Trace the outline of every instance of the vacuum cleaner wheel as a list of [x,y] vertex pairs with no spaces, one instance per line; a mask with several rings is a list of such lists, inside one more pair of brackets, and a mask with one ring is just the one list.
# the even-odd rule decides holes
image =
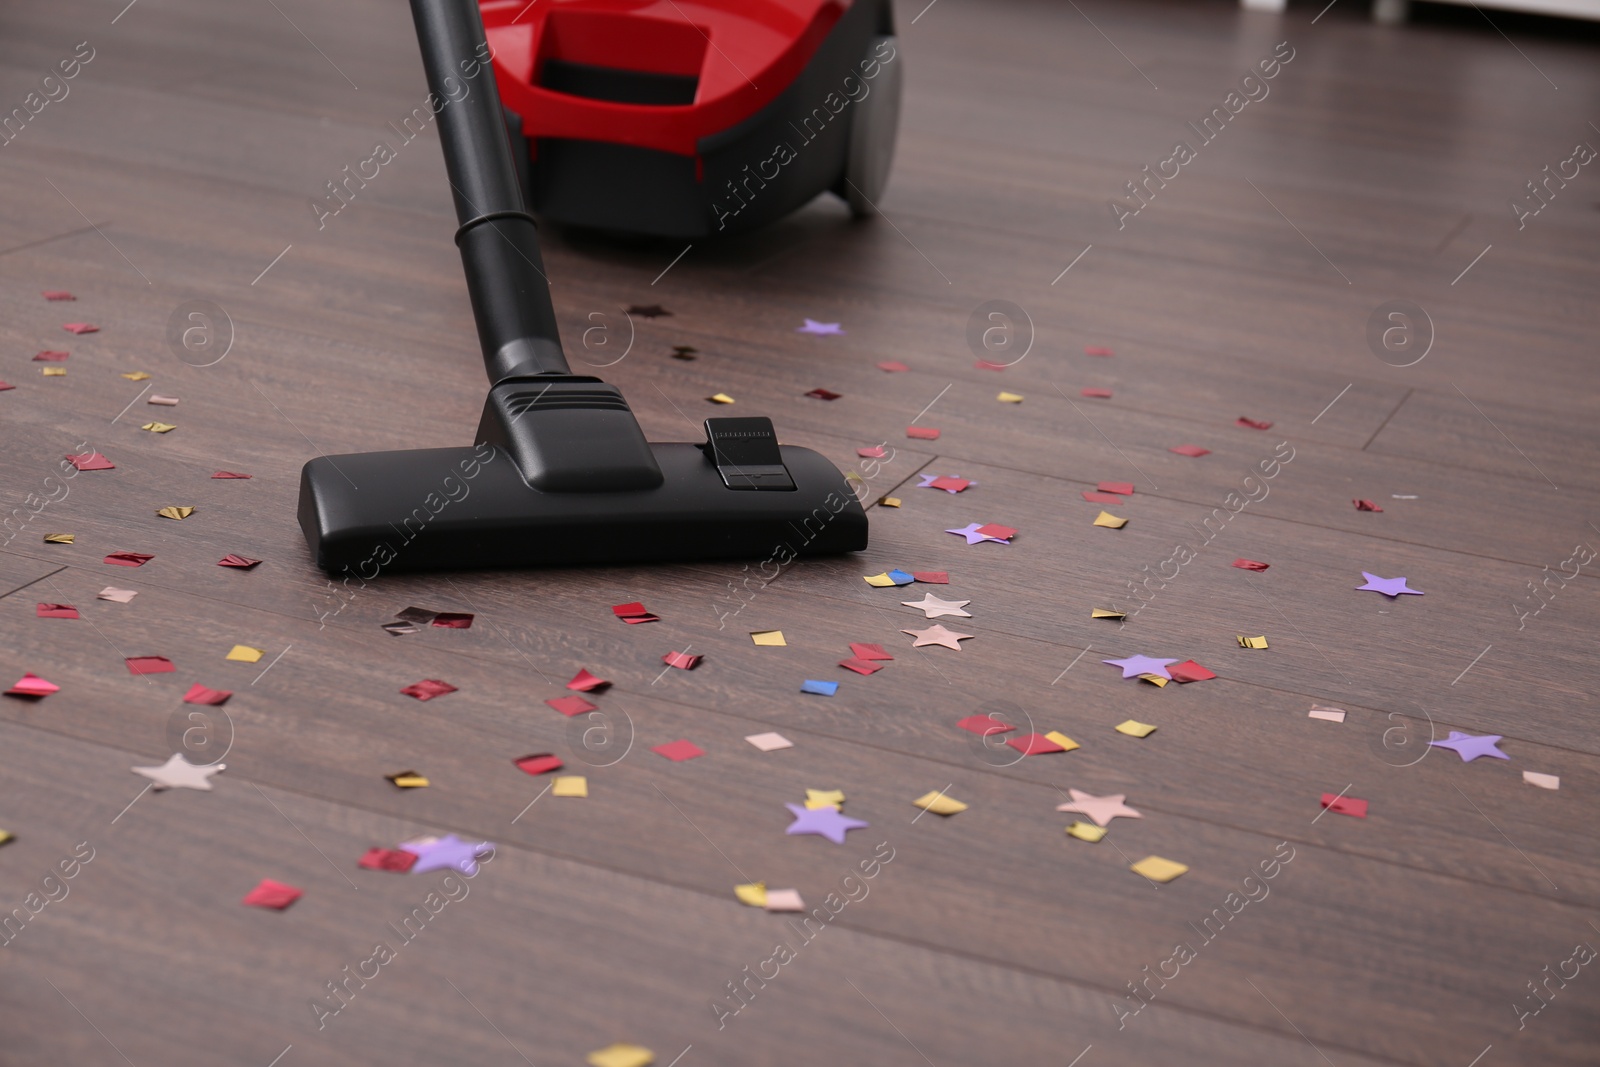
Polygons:
[[[856,218],[870,215],[886,187],[893,160],[898,127],[904,62],[902,58],[882,69],[884,76],[873,85],[872,91],[853,107],[844,177],[840,191]],[[875,36],[869,41],[867,55],[883,54],[879,51],[881,43],[886,42],[893,48],[897,40],[892,36]],[[897,48],[889,54],[898,54]]]

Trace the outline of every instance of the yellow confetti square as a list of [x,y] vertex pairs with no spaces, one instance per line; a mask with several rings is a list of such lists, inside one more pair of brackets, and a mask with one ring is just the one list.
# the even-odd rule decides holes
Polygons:
[[235,645],[224,657],[228,660],[249,663],[256,663],[264,656],[265,650],[242,645]]
[[786,642],[782,630],[751,632],[750,636],[755,645],[766,647],[786,647]]
[[4,830],[0,830],[0,845],[3,845],[15,839],[14,834]]
[[1117,731],[1130,736],[1141,738],[1146,737],[1157,729],[1156,725],[1147,724],[1130,719],[1114,727]]
[[181,520],[193,514],[196,509],[191,506],[167,506],[158,510],[156,514],[160,517],[176,520]]
[[721,404],[731,404],[735,403],[735,399],[724,393],[720,392],[707,398],[711,402]]
[[1171,679],[1165,678],[1160,675],[1152,673],[1145,673],[1137,676],[1138,680],[1160,687],[1165,687]]
[[176,424],[170,424],[156,421],[141,425],[141,429],[155,433],[167,433],[177,428]]
[[586,798],[588,794],[586,776],[558,776],[554,781],[551,788],[552,796]]
[[53,377],[66,376],[67,372],[66,368],[54,367],[47,367],[40,370],[43,376]]
[[1266,636],[1247,637],[1236,634],[1238,643],[1241,647],[1253,649],[1266,649],[1269,647]]
[[1119,620],[1126,618],[1126,613],[1110,609],[1094,608],[1091,613],[1091,618]]
[[1128,520],[1124,518],[1117,517],[1106,511],[1102,510],[1093,522],[1095,526],[1115,529],[1119,529],[1125,526]]
[[44,536],[44,543],[63,544],[75,544],[75,535],[70,533],[51,533]]
[[1043,735],[1066,751],[1070,751],[1078,748],[1081,746],[1068,736],[1058,731],[1050,731]]
[[747,884],[739,884],[734,887],[735,896],[741,903],[752,907],[765,908],[767,900],[767,893],[765,884],[761,882]]
[[825,790],[807,789],[806,807],[812,809],[829,806],[839,809],[846,799],[844,793],[840,790]]
[[605,1048],[588,1053],[585,1061],[592,1067],[647,1067],[655,1061],[654,1053],[646,1047],[623,1043],[616,1043]]
[[1003,391],[996,396],[998,401],[1004,403],[1021,403],[1024,399],[1024,395]]
[[1131,869],[1154,882],[1167,883],[1187,872],[1189,866],[1157,856],[1151,855],[1131,865]]
[[902,501],[898,498],[890,496],[885,496],[878,501],[882,506],[897,508],[901,507]]
[[954,799],[940,792],[930,792],[913,801],[914,806],[941,816],[949,816],[959,813],[968,809],[969,805]]
[[1098,842],[1105,836],[1107,831],[1103,828],[1081,821],[1076,821],[1064,829],[1067,834],[1081,840],[1092,843]]
[[141,381],[149,379],[151,376],[148,372],[137,371],[135,372],[127,372],[120,375],[124,378],[133,381]]
[[870,576],[864,576],[864,580],[871,586],[876,587],[889,587],[894,586],[894,582],[886,572]]
[[387,780],[397,787],[402,789],[425,788],[430,785],[429,779],[413,770],[386,776]]

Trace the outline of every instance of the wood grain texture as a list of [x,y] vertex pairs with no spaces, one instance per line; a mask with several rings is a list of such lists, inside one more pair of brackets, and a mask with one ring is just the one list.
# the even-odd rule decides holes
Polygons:
[[[96,856],[0,950],[1,1063],[573,1063],[614,1040],[648,1044],[660,1065],[710,1063],[1585,1065],[1600,1059],[1600,982],[1587,966],[1537,1013],[1528,988],[1600,935],[1595,575],[1559,575],[1575,544],[1600,544],[1593,177],[1587,169],[1519,231],[1505,201],[1589,134],[1580,103],[1600,90],[1592,40],[1445,23],[1384,30],[1343,5],[1266,17],[1213,3],[899,5],[908,89],[896,172],[878,218],[855,223],[827,196],[762,232],[692,247],[544,227],[545,256],[570,358],[622,387],[651,439],[694,439],[717,391],[861,477],[871,508],[872,547],[853,558],[807,561],[769,581],[742,563],[398,576],[338,584],[313,569],[293,517],[300,466],[314,454],[466,444],[484,389],[435,133],[421,136],[321,229],[306,203],[426,94],[405,5],[141,1],[124,12],[73,0],[0,12],[0,103],[19,102],[49,66],[87,38],[97,58],[0,156],[0,396],[0,512],[22,509],[0,554],[0,668],[63,686],[44,701],[0,699],[0,905],[18,908],[80,841]],[[358,869],[365,849],[446,831],[498,843],[495,858],[412,944],[389,927],[443,882]],[[1282,40],[1297,51],[1260,100],[1120,230],[1106,204]],[[815,941],[732,898],[732,885],[759,878],[819,906],[881,841],[895,856]],[[1367,349],[1368,315],[1399,297],[1425,306],[1437,341],[1420,364],[1393,368]],[[968,319],[994,298],[1026,311],[1028,354],[1001,372],[976,367]],[[130,771],[186,745],[229,747],[213,792],[148,792]],[[781,832],[806,788],[840,788],[870,826],[839,845]],[[200,299],[226,310],[233,347],[213,366],[181,361],[167,340],[174,309]],[[1026,758],[953,726],[980,711],[1078,740],[1076,752]],[[1066,837],[1068,788],[1125,795],[1143,818],[1116,820],[1098,845]],[[963,651],[910,647],[925,591],[970,601]],[[1218,680],[1156,689],[1098,662],[1135,653],[1200,660]],[[400,951],[319,1029],[311,1004],[380,940]],[[549,750],[591,781],[588,800],[555,798],[511,761]],[[799,951],[735,1016],[711,1006],[782,938]],[[582,667],[613,681],[595,713],[568,719],[543,705]],[[473,628],[390,637],[380,626],[408,605],[475,613]],[[1103,479],[1135,482],[1123,530],[1096,528],[1081,492]],[[1463,761],[1426,743],[1453,730],[1500,734],[1509,760]],[[282,915],[237,903],[264,876],[306,889]],[[861,577],[893,567],[949,571],[950,585],[871,589]],[[896,659],[870,678],[840,668],[851,641],[883,642]],[[943,531],[978,520],[1018,527],[1015,544],[967,546]],[[1408,577],[1423,598],[1354,592],[1362,570]],[[911,799],[941,788],[972,807],[951,819],[919,814]],[[1127,870],[1151,853],[1191,867],[1161,887]],[[1293,850],[1258,901],[1238,903],[1262,861]],[[915,487],[920,473],[956,473],[978,483],[959,496]],[[82,447],[117,464],[46,485]],[[235,692],[220,711],[180,702],[193,682]],[[399,689],[429,676],[460,690],[422,704]],[[32,353],[68,348],[67,377],[44,379]],[[624,626],[609,605],[638,599],[662,621]],[[130,675],[125,656],[170,656],[174,674]],[[673,764],[649,749],[683,737],[707,755]],[[1366,820],[1323,811],[1320,796],[1369,800]],[[743,738],[772,729],[795,747],[762,755]],[[75,603],[81,620],[37,619],[36,602]],[[804,317],[844,323],[842,337],[794,333]],[[414,767],[433,785],[400,792],[383,776]],[[704,653],[696,671],[663,670],[662,653]],[[119,549],[155,555],[138,570],[100,562]],[[833,699],[800,694],[805,678],[840,680]],[[754,647],[749,632],[782,628],[786,648]],[[1347,709],[1342,725],[1307,718],[1312,703]],[[215,565],[228,552],[265,560],[247,573]],[[130,605],[95,599],[108,583],[139,591]],[[258,664],[223,659],[235,643],[267,650]],[[1112,729],[1130,717],[1158,727],[1140,741]],[[1524,769],[1560,776],[1559,792],[1530,787]],[[943,431],[934,443],[906,438],[911,421]],[[1169,977],[1176,943],[1196,956]]]

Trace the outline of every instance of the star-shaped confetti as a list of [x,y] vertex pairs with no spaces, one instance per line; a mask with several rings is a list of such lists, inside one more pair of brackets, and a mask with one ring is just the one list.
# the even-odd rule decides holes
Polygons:
[[419,873],[439,869],[453,869],[469,876],[477,874],[477,856],[494,851],[494,846],[487,842],[474,843],[462,840],[453,833],[428,844],[408,845],[405,850],[416,853],[419,858],[411,873]]
[[812,808],[786,802],[785,807],[795,816],[794,821],[785,829],[788,835],[812,834],[823,836],[836,844],[844,844],[847,831],[870,826],[868,822],[847,817],[831,806]]
[[1057,806],[1055,810],[1086,815],[1099,826],[1104,827],[1115,817],[1143,818],[1141,814],[1124,803],[1127,795],[1121,794],[1098,796],[1075,789],[1069,789],[1071,801]]
[[913,647],[921,647],[927,645],[937,645],[960,651],[960,646],[958,642],[963,639],[968,639],[974,636],[949,630],[941,624],[936,624],[926,629],[920,630],[903,629],[901,632],[914,637]]
[[805,317],[803,326],[796,329],[796,332],[818,335],[838,335],[844,333],[840,323],[833,323],[819,322]]
[[1122,659],[1104,659],[1103,663],[1118,667],[1122,670],[1124,679],[1137,677],[1145,673],[1151,673],[1170,680],[1171,676],[1167,669],[1168,665],[1176,663],[1176,659],[1157,659],[1140,654]]
[[1452,730],[1447,739],[1440,741],[1429,741],[1430,746],[1449,748],[1457,752],[1464,762],[1469,762],[1481,756],[1503,759],[1510,757],[1497,747],[1497,743],[1502,740],[1502,735],[1474,735]]
[[972,617],[963,608],[972,601],[968,600],[944,600],[927,592],[921,601],[902,602],[903,606],[918,608],[924,611],[925,617],[931,619],[945,616]]
[[1425,595],[1423,592],[1409,588],[1405,577],[1385,578],[1363,571],[1363,576],[1366,580],[1365,584],[1354,588],[1359,591],[1367,590],[1380,592],[1394,599],[1402,594],[1419,595]]
[[163,764],[155,766],[133,767],[133,771],[152,780],[154,789],[185,788],[210,791],[212,786],[209,780],[211,776],[226,769],[226,765],[221,763],[199,766],[189,763],[181,754],[175,753]]
[[963,528],[944,530],[948,533],[963,536],[969,545],[975,544],[985,541],[992,541],[1003,544],[1009,544],[1007,539],[983,532],[984,525],[974,522]]

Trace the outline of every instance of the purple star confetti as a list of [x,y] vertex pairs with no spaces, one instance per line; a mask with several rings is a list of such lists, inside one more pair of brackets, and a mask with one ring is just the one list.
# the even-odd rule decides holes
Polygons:
[[1124,678],[1134,678],[1146,673],[1155,674],[1162,678],[1170,680],[1171,676],[1167,669],[1168,665],[1178,662],[1174,659],[1156,659],[1141,654],[1122,659],[1104,659],[1103,663],[1121,668]]
[[477,873],[477,856],[494,851],[494,845],[487,842],[467,842],[452,834],[429,844],[407,845],[404,850],[415,853],[419,857],[412,869],[413,874],[439,869],[453,869],[470,876]]
[[820,322],[806,318],[802,327],[797,328],[796,332],[820,335],[836,335],[844,333],[840,323],[830,323]]
[[964,528],[956,529],[948,529],[944,532],[965,537],[968,545],[976,544],[985,541],[991,541],[1003,544],[1010,544],[1009,540],[982,533],[983,525],[975,522]]
[[810,809],[798,804],[786,803],[786,807],[796,818],[785,830],[789,835],[812,834],[823,836],[836,844],[844,844],[846,831],[869,827],[868,822],[847,817],[831,806]]
[[1394,599],[1402,594],[1419,595],[1425,595],[1423,591],[1408,588],[1406,577],[1385,578],[1363,571],[1363,576],[1366,580],[1366,584],[1354,588],[1359,591],[1367,590],[1380,592]]
[[1446,740],[1429,742],[1430,746],[1448,748],[1456,751],[1464,762],[1469,762],[1481,756],[1487,756],[1508,760],[1509,756],[1499,749],[1497,745],[1504,735],[1474,735],[1452,730]]

